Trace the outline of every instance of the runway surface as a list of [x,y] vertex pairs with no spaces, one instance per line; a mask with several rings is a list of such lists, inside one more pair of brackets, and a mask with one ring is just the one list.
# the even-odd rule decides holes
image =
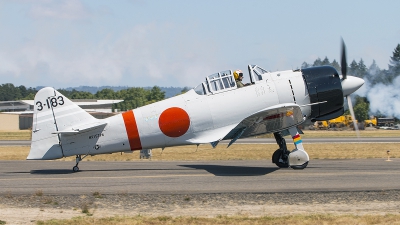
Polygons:
[[[389,143],[396,142],[400,142],[400,136],[398,137],[363,137],[357,138],[353,137],[347,138],[302,138],[304,143],[359,143],[357,142],[364,143],[382,143],[384,142]],[[276,144],[275,138],[247,138],[245,139],[239,139],[234,143],[245,144],[265,144],[263,143],[272,144]],[[0,140],[0,146],[30,146],[31,141],[25,140]],[[293,140],[289,137],[286,137],[286,141],[290,143]],[[228,141],[221,141],[221,143],[229,143],[229,139]]]
[[204,193],[250,193],[273,192],[310,192],[388,190],[400,189],[400,158],[389,162],[384,159],[358,159],[356,160],[311,160],[308,167],[303,170],[279,169],[268,160],[216,161],[150,161],[146,160],[126,162],[94,162],[82,161],[79,166],[81,171],[77,173],[71,172],[74,162],[56,161],[0,161],[0,193],[25,194],[34,194],[38,189],[47,195],[89,194],[98,191],[104,194],[133,193],[143,194]]

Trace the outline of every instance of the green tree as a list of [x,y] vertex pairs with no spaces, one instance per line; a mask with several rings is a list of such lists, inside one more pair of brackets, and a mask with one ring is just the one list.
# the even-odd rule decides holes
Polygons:
[[389,70],[393,79],[400,75],[400,45],[399,43],[395,49],[394,48],[393,55],[392,54],[391,58],[389,66]]
[[364,63],[363,59],[360,59],[359,63],[358,64],[358,73],[359,77],[364,78],[366,76],[368,68],[367,70],[367,68],[365,64]]
[[181,94],[183,94],[189,91],[191,89],[189,87],[185,87],[181,90]]
[[158,86],[154,86],[150,91],[148,95],[148,102],[145,104],[148,104],[162,100],[165,98],[165,92],[161,90]]
[[381,82],[383,81],[378,78],[380,78],[379,73],[380,75],[381,71],[378,65],[377,65],[375,60],[373,60],[373,61],[369,68],[368,67],[366,78],[370,81],[372,85],[374,85]]
[[10,83],[5,83],[7,84],[2,84],[0,87],[0,101],[10,101],[23,99],[19,89],[14,86],[14,85]]
[[72,99],[94,99],[94,95],[92,93],[83,91],[76,91],[72,93],[70,97]]
[[134,109],[142,106],[146,104],[147,102],[148,91],[147,91],[143,88],[127,88],[129,89],[122,90],[117,92],[116,94],[117,98],[125,100],[123,102],[116,104],[116,108],[122,111],[124,111]]
[[106,88],[99,91],[95,94],[95,98],[100,99],[116,99],[116,94],[112,89]]
[[348,74],[359,77],[358,72],[359,69],[358,66],[357,62],[354,59],[349,66]]
[[28,91],[25,86],[21,85],[22,86],[17,87],[19,91],[20,95],[21,93],[21,98],[23,98],[28,95]]
[[92,93],[83,91],[78,91],[75,89],[74,89],[71,91],[70,91],[63,89],[59,89],[56,91],[58,91],[65,96],[70,99],[94,99],[95,97]]
[[323,61],[322,60],[321,65],[331,65],[331,64],[328,58],[326,56]]
[[301,66],[301,69],[303,69],[311,67],[311,65],[306,62],[303,62]]
[[29,93],[28,95],[22,98],[22,100],[34,100],[34,98],[36,94],[37,93]]
[[354,108],[354,112],[356,119],[360,122],[369,119],[368,113],[369,111],[369,103],[366,97],[364,97],[356,96],[356,102]]
[[322,64],[322,62],[320,58],[319,57],[314,61],[313,66],[321,66]]
[[382,83],[386,84],[386,85],[394,83],[393,82],[394,77],[393,74],[389,71],[391,70],[382,70],[381,72],[380,70],[379,76],[381,77]]
[[338,72],[341,71],[341,68],[339,64],[336,60],[333,60],[331,64],[331,66],[335,68]]
[[70,98],[70,97],[75,90],[76,93],[76,90],[74,89],[71,91],[70,91],[63,89],[58,89],[56,90],[65,96],[65,97]]

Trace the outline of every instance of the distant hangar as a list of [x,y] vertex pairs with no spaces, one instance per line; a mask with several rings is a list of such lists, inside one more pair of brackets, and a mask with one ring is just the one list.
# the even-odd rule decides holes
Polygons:
[[[0,101],[0,130],[5,130],[9,131],[16,130],[21,130],[30,129],[32,125],[32,118],[34,106],[34,100],[21,100],[17,101]],[[118,103],[122,102],[124,100],[107,100],[85,99],[70,99],[75,103],[95,117],[100,119],[108,117],[115,114],[115,112],[112,112],[112,105]]]

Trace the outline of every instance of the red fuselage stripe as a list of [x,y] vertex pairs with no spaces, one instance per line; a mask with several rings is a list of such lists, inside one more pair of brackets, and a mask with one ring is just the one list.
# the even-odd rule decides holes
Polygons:
[[131,150],[138,150],[142,149],[140,138],[136,122],[135,116],[133,112],[133,110],[132,110],[122,113],[128,138]]

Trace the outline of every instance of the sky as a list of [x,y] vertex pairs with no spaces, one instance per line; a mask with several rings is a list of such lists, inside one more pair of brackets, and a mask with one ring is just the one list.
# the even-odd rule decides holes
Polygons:
[[0,0],[0,84],[11,83],[28,87],[47,86],[58,88],[85,86],[118,86],[141,87],[147,86],[178,87],[195,87],[211,74],[228,69],[247,71],[247,64],[256,64],[270,71],[295,69],[300,68],[303,62],[313,63],[315,59],[328,57],[330,61],[340,59],[340,41],[343,37],[347,47],[348,64],[354,59],[358,62],[362,58],[368,67],[375,61],[381,69],[387,69],[393,50],[400,42],[400,0],[369,1],[353,0],[320,1],[314,0],[291,1],[287,0],[242,0],[203,0],[199,1],[177,0],[119,0],[115,1],[95,0]]

